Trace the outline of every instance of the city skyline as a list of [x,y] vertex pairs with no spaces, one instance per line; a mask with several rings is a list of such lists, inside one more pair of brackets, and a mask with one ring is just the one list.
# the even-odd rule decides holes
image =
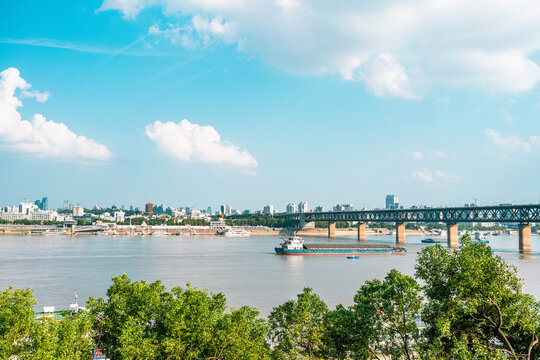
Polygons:
[[[290,202],[308,201],[310,207],[352,203],[370,208],[384,207],[384,196],[394,192],[406,206],[416,204],[460,206],[478,199],[479,204],[540,203],[538,186],[540,143],[539,42],[529,36],[540,28],[540,20],[528,15],[535,4],[526,2],[518,9],[511,5],[469,6],[466,19],[458,16],[461,3],[447,4],[445,9],[392,2],[367,7],[347,1],[334,6],[298,1],[278,1],[252,6],[249,2],[197,3],[177,1],[100,1],[39,3],[25,1],[1,4],[0,41],[0,151],[3,173],[0,184],[6,191],[0,200],[0,206],[19,203],[22,198],[41,199],[46,193],[50,208],[59,208],[64,198],[86,205],[135,205],[141,209],[147,201],[200,208],[230,203],[234,209],[262,209],[267,203],[283,211]],[[495,24],[503,17],[511,24],[499,33]],[[430,34],[455,34],[462,40],[457,43],[449,36],[438,37]]]

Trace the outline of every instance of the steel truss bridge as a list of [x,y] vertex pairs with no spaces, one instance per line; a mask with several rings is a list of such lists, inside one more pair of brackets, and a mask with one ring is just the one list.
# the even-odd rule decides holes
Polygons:
[[289,220],[295,220],[303,222],[324,221],[334,222],[339,221],[368,222],[395,222],[397,223],[406,222],[438,223],[442,222],[451,224],[468,222],[520,223],[524,224],[540,222],[540,204],[538,205],[485,206],[479,207],[464,207],[432,208],[405,209],[393,210],[370,210],[335,212],[316,212],[302,213],[280,214],[275,216],[285,218]]
[[328,237],[333,238],[337,235],[335,231],[337,221],[358,222],[358,241],[366,241],[366,223],[373,222],[394,222],[396,226],[396,244],[405,244],[405,223],[409,222],[430,223],[447,223],[447,238],[449,247],[457,247],[459,242],[458,235],[458,224],[471,222],[482,223],[519,223],[519,249],[523,252],[530,252],[532,248],[531,235],[531,223],[540,223],[540,205],[501,205],[499,206],[466,207],[427,208],[388,210],[370,210],[335,212],[319,212],[279,214],[275,216],[298,222],[301,229],[305,223],[320,221],[328,222]]

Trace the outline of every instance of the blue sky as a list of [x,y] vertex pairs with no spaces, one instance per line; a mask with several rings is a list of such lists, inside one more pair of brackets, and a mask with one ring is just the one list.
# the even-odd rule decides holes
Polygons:
[[458,205],[478,199],[481,204],[539,202],[540,96],[538,85],[540,78],[540,5],[532,1],[469,4],[463,1],[390,1],[381,3],[351,1],[336,2],[284,0],[267,1],[251,0],[102,0],[96,1],[29,1],[0,3],[0,163],[2,168],[0,205],[15,204],[23,198],[36,199],[47,194],[53,207],[66,199],[85,205],[142,205],[148,201],[176,206],[215,207],[228,202],[232,207],[257,209],[270,202],[282,210],[288,202],[308,201],[311,206],[345,203],[371,207],[383,207],[385,194],[396,193],[403,204]]

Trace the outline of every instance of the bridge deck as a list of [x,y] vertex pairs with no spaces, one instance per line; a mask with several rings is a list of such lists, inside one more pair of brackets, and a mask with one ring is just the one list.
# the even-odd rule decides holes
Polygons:
[[449,223],[472,222],[522,223],[540,222],[540,205],[514,205],[510,206],[491,206],[475,207],[441,208],[405,209],[393,210],[376,210],[333,212],[321,212],[282,214],[275,215],[287,219],[307,222],[316,221],[347,221],[370,222],[414,222],[433,223],[444,222]]

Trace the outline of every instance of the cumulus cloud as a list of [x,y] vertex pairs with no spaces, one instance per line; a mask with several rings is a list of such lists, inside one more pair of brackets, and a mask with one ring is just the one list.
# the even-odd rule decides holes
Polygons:
[[[47,101],[49,92],[42,93],[28,90],[32,86],[20,77],[19,69],[14,68],[8,68],[0,73],[0,142],[4,147],[39,157],[46,157],[83,160],[108,160],[113,156],[107,147],[83,136],[79,136],[74,133],[64,124],[46,120],[42,114],[35,114],[31,121],[23,120],[17,109],[23,105],[20,98],[32,97],[41,102]],[[21,89],[19,97],[15,93]]]
[[503,135],[498,131],[494,129],[486,129],[484,132],[488,138],[498,149],[501,153],[500,152],[501,157],[505,157],[508,153],[517,152],[532,152],[540,149],[540,136],[531,136],[527,139],[523,139],[516,135]]
[[174,22],[181,23],[187,17],[191,19],[188,25],[203,39],[221,38],[230,43],[241,40],[240,50],[255,53],[269,65],[301,74],[316,74],[327,73],[340,74],[344,79],[364,82],[370,91],[377,96],[394,96],[412,99],[423,97],[431,85],[466,86],[494,93],[517,93],[533,89],[540,80],[540,66],[530,58],[540,49],[540,37],[533,35],[540,33],[540,9],[537,0],[498,1],[478,0],[472,3],[466,0],[441,1],[421,0],[402,1],[396,0],[373,2],[360,1],[336,2],[297,0],[104,0],[100,10],[118,9],[129,18],[133,18],[146,7],[157,6]]
[[185,119],[178,123],[157,121],[152,124],[147,125],[145,129],[147,135],[156,145],[158,151],[169,157],[185,162],[194,162],[217,163],[226,164],[241,167],[254,167],[258,165],[257,161],[245,150],[240,151],[237,146],[221,140],[219,133],[211,126],[203,126],[189,122]]
[[411,175],[412,179],[424,182],[428,182],[430,183],[442,181],[450,182],[454,182],[459,180],[459,176],[455,174],[444,172],[438,170],[432,171],[424,168],[424,169],[418,171],[414,171]]

